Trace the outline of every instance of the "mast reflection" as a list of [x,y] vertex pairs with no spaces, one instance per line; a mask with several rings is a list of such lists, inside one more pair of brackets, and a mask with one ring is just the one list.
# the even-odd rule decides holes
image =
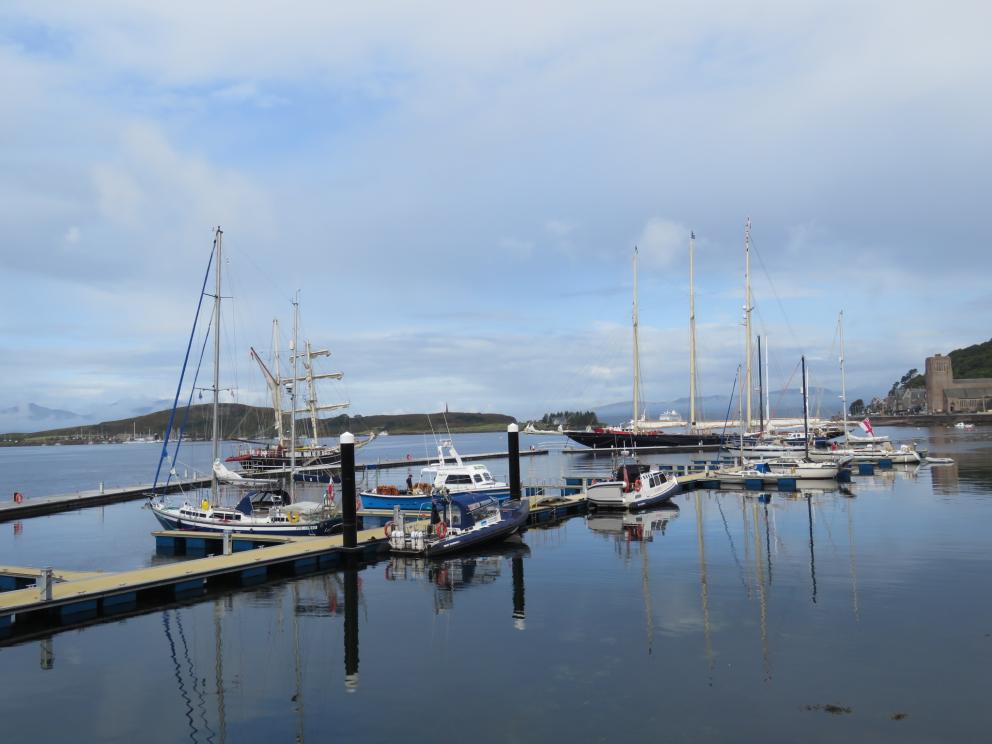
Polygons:
[[351,694],[357,690],[359,679],[359,626],[358,613],[359,593],[358,564],[355,556],[349,554],[344,572],[344,634],[345,656],[345,689]]
[[390,556],[385,576],[388,581],[426,581],[434,587],[434,608],[437,615],[454,609],[455,594],[472,586],[491,584],[497,581],[502,574],[502,562],[509,557],[511,563],[513,604],[513,626],[520,630],[525,629],[525,592],[523,559],[530,555],[530,548],[518,538],[512,538],[501,543],[466,552],[444,560],[430,559],[416,556],[400,555]]

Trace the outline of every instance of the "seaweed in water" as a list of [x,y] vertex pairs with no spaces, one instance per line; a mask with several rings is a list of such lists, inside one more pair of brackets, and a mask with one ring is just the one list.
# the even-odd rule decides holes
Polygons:
[[833,704],[817,704],[815,705],[808,705],[804,706],[805,710],[810,711],[817,711],[821,710],[829,713],[835,715],[849,714],[852,713],[852,708]]

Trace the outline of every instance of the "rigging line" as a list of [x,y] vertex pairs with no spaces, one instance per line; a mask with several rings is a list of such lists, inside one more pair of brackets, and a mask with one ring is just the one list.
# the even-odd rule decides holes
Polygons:
[[177,629],[184,649],[184,656],[187,663],[188,671],[192,681],[192,685],[193,693],[198,697],[197,706],[200,710],[200,718],[207,733],[206,741],[212,742],[215,735],[206,719],[206,709],[205,700],[203,692],[200,688],[189,651],[189,649],[182,624],[180,612],[176,609],[175,616]]
[[796,363],[785,386],[779,390],[775,408],[781,409],[782,405],[782,399],[790,386],[800,365]]
[[744,577],[744,569],[738,557],[734,542],[729,530],[729,526],[722,507],[719,497],[716,501],[723,523],[728,540],[731,547],[733,558],[738,568],[740,580],[745,591],[746,597],[750,600],[750,589]]
[[[780,297],[778,294],[773,281],[764,263],[760,253],[757,249],[752,238],[751,243],[751,248],[757,257],[760,265],[763,271],[784,319],[787,328],[797,346],[804,352],[806,351],[802,344],[798,340],[789,320]],[[752,293],[752,301],[753,299],[753,291]]]
[[200,354],[192,382],[190,393],[184,412],[177,437],[176,445],[166,483],[168,485],[177,460],[186,426],[188,422],[193,396],[196,390],[196,384],[204,356],[207,343],[210,336],[210,331],[212,323],[212,319],[210,319],[205,332]]
[[736,373],[733,384],[727,411],[725,416],[724,425],[722,433],[722,437],[725,439],[729,423],[729,418],[733,402],[739,376],[740,376],[740,367],[739,365]]
[[181,392],[186,369],[198,321],[213,260],[216,250],[216,239],[208,259],[208,264],[205,273],[190,335],[172,408],[166,430],[163,445],[156,470],[152,493],[155,493],[163,460],[168,458],[168,445],[175,416],[175,412]]
[[199,732],[196,727],[193,715],[193,708],[191,699],[188,694],[183,680],[182,673],[176,651],[175,643],[172,637],[168,616],[169,617],[168,609],[162,615],[164,630],[170,649],[170,654],[174,667],[174,675],[177,681],[177,685],[186,707],[185,713],[190,729],[190,733],[189,737],[192,742],[197,742],[197,736]]

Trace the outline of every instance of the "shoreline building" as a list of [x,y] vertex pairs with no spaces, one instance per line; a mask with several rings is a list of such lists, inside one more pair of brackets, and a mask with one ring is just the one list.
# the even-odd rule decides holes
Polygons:
[[938,354],[925,359],[926,398],[929,413],[967,413],[992,411],[992,378],[954,379],[951,357]]

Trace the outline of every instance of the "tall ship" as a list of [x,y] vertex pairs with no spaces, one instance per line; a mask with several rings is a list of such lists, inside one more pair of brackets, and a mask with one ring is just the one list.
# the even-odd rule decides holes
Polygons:
[[648,421],[640,406],[640,368],[638,330],[638,252],[635,247],[633,258],[633,298],[632,321],[633,359],[633,392],[632,419],[628,424],[616,426],[590,426],[585,429],[565,429],[561,432],[577,443],[593,448],[630,448],[721,445],[725,437],[720,433],[699,428],[695,419],[695,329],[693,279],[694,234],[690,240],[690,421],[666,420]]
[[[328,349],[313,349],[310,341],[305,342],[302,350],[297,350],[295,343],[291,345],[290,362],[293,370],[288,378],[281,375],[278,320],[273,320],[273,361],[271,370],[252,346],[250,350],[251,357],[257,364],[266,383],[272,402],[274,417],[275,441],[258,446],[245,445],[236,454],[226,458],[226,462],[236,463],[244,474],[254,475],[287,470],[294,461],[297,468],[313,471],[338,467],[341,457],[339,445],[323,445],[319,439],[320,413],[348,408],[349,402],[323,404],[318,401],[317,382],[321,380],[339,380],[344,377],[342,372],[315,372],[315,359],[331,356]],[[299,442],[292,448],[284,417],[288,415],[295,419],[298,414],[305,414],[310,424],[310,442]],[[284,409],[285,398],[295,399],[296,391],[300,385],[305,386],[305,398],[298,409],[294,403],[288,411]],[[355,443],[357,448],[372,441],[374,435]]]

